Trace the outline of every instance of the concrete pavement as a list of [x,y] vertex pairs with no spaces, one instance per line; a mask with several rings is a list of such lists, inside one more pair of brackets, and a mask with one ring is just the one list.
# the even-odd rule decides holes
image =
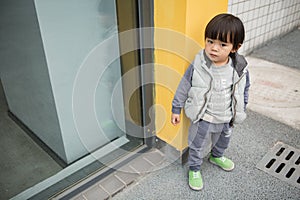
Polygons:
[[164,200],[171,199],[249,199],[300,199],[300,189],[290,185],[256,168],[257,164],[270,149],[279,141],[283,142],[298,149],[300,148],[300,131],[284,124],[249,110],[247,121],[242,125],[236,127],[232,139],[230,146],[225,154],[234,160],[236,167],[232,172],[226,172],[212,165],[206,161],[202,167],[202,174],[204,182],[204,188],[201,192],[192,191],[187,184],[187,165],[182,166],[174,163],[165,163],[167,167],[146,176],[116,195],[113,199],[118,200],[131,199],[160,199]]
[[[296,128],[300,130],[300,70],[298,69],[288,67],[253,57],[248,57],[247,59],[250,64],[249,70],[251,77],[251,87],[249,97],[249,104],[248,108],[254,111],[262,114],[267,116],[271,118]],[[300,67],[300,61],[299,64]]]
[[249,70],[251,74],[251,82],[252,84],[250,92],[250,100],[249,109],[257,112],[296,128],[300,130],[300,29],[297,29],[289,33],[268,43],[263,47],[255,51],[247,58],[250,65]]
[[300,61],[299,53],[300,47],[300,26],[299,28],[294,30],[287,34],[277,38],[269,42],[262,47],[254,51],[251,55],[251,56],[282,65],[284,66],[288,66],[294,68],[300,69],[299,61]]

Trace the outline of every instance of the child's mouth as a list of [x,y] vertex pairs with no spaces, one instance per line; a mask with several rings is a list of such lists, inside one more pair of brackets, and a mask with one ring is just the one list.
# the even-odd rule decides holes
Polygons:
[[216,58],[218,56],[214,54],[210,54],[210,55],[212,58]]

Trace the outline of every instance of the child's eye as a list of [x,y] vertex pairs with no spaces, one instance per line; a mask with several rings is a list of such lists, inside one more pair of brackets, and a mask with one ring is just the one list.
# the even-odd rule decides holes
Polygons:
[[213,40],[207,39],[207,42],[211,44],[213,44]]
[[222,47],[226,47],[228,45],[224,43],[221,44]]

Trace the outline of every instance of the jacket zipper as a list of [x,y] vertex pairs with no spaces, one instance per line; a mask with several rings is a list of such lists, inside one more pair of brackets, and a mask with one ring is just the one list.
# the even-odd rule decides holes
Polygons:
[[202,114],[202,112],[207,101],[207,94],[211,91],[213,78],[209,71],[208,72],[207,68],[208,67],[204,68],[206,72],[207,72],[211,79],[210,82],[210,86],[206,93],[203,95],[204,101],[204,103],[201,109],[200,110],[199,114],[197,115],[197,119],[195,120],[198,120],[198,117],[201,112]]

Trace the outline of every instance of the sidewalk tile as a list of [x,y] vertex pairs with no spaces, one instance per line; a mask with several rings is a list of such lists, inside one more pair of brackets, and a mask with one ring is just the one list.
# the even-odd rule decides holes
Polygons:
[[104,191],[110,192],[108,193],[112,195],[118,192],[124,188],[125,188],[125,184],[116,177],[114,176],[109,176],[109,177],[99,182],[99,184],[106,190]]
[[84,197],[89,200],[96,200],[94,199],[100,200],[107,199],[111,196],[106,192],[98,185],[94,185],[83,193]]

